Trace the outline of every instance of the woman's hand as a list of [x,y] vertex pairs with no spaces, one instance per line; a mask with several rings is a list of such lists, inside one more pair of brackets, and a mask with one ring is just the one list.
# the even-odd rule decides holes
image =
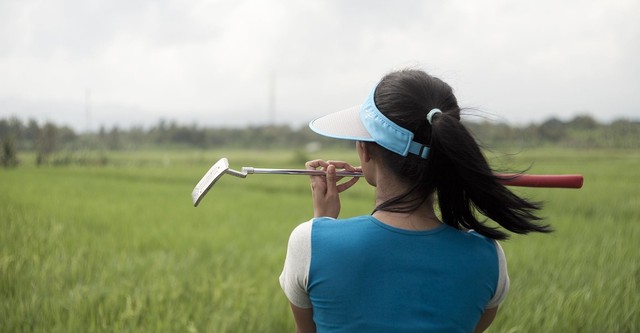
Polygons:
[[305,163],[306,169],[313,170],[321,169],[326,172],[326,176],[310,176],[314,210],[314,217],[330,217],[337,218],[341,208],[340,203],[339,194],[352,186],[358,181],[358,177],[354,177],[346,182],[341,184],[337,184],[343,177],[336,177],[336,168],[343,169],[347,171],[361,171],[360,167],[354,167],[347,163],[342,161],[332,161],[315,160]]

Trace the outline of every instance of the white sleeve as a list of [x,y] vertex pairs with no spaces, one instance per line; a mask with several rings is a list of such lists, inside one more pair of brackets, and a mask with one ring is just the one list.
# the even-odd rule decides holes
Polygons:
[[312,220],[298,225],[292,232],[289,239],[287,252],[283,270],[279,278],[280,284],[285,294],[291,303],[300,308],[311,308],[312,306],[307,290],[308,278],[311,256],[311,238]]
[[508,274],[507,265],[505,255],[503,249],[497,241],[493,241],[495,242],[499,265],[499,276],[495,294],[494,295],[485,308],[488,309],[497,307],[505,299],[508,292],[510,286],[510,282]]

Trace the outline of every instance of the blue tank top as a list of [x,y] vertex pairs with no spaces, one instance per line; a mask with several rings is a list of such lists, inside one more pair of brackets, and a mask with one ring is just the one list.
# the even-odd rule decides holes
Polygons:
[[424,231],[410,231],[389,226],[368,215],[340,220],[321,218],[314,220],[311,235],[311,257],[307,289],[313,306],[314,318],[318,333],[325,332],[471,332],[496,290],[499,274],[498,259],[495,242],[476,233],[457,230],[445,224],[435,229]]

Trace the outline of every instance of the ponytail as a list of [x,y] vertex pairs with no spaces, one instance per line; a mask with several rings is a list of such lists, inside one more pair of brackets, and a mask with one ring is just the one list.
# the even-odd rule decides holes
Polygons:
[[453,116],[445,113],[435,115],[432,120],[431,128],[431,143],[428,169],[434,176],[435,189],[443,221],[453,227],[471,229],[485,236],[499,240],[508,238],[507,234],[478,220],[473,211],[477,211],[511,232],[525,234],[532,231],[541,232],[549,232],[553,230],[547,225],[539,225],[532,222],[542,220],[534,213],[540,209],[540,204],[528,201],[518,196],[501,184],[493,172],[473,137],[459,120],[459,108]]
[[[407,70],[387,74],[377,86],[375,96],[375,105],[394,123],[413,132],[415,136],[414,140],[428,146],[430,150],[426,160],[411,154],[404,157],[378,146],[376,152],[383,162],[408,188],[405,192],[379,205],[374,211],[412,212],[422,205],[432,193],[436,193],[443,222],[457,229],[471,229],[487,237],[500,240],[508,238],[507,234],[496,228],[487,225],[476,216],[478,212],[511,232],[521,234],[553,231],[549,226],[534,223],[541,220],[535,213],[541,208],[539,203],[531,202],[518,196],[501,184],[489,165],[474,138],[460,121],[460,110],[450,85],[419,70]],[[427,122],[427,112],[435,108],[443,111],[432,113]]]

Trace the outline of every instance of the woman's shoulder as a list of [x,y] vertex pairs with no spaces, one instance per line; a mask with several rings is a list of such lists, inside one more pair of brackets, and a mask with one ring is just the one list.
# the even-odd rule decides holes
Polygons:
[[474,248],[477,250],[485,249],[484,250],[495,254],[497,249],[496,247],[499,246],[495,240],[491,238],[485,236],[473,230],[460,230],[449,226],[444,234],[447,234],[448,241],[449,241],[465,248]]
[[363,216],[358,216],[346,218],[341,218],[337,219],[328,217],[323,217],[315,218],[311,220],[312,227],[315,231],[315,229],[328,229],[332,230],[336,229],[345,230],[355,228],[359,228],[369,223],[371,219],[371,215],[361,215]]
[[360,215],[362,216],[357,216],[346,218],[340,218],[338,219],[330,217],[318,217],[314,218],[309,222],[316,223],[346,223],[362,221],[367,221],[370,219],[370,215]]
[[368,221],[368,215],[364,215],[343,219],[337,219],[329,217],[318,217],[301,223],[292,230],[291,235],[291,239],[308,239],[313,229],[317,229],[320,228],[324,229],[341,228],[344,226],[352,226],[359,222]]

